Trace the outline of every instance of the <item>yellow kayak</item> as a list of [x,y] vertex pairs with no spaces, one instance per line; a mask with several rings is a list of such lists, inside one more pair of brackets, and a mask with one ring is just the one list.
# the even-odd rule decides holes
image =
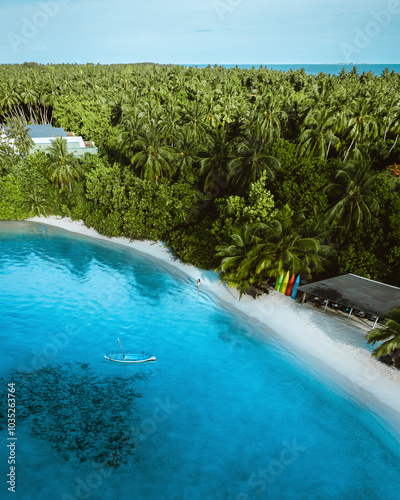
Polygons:
[[280,288],[280,292],[285,295],[287,287],[289,282],[290,276],[289,270],[285,276],[283,280],[282,284]]

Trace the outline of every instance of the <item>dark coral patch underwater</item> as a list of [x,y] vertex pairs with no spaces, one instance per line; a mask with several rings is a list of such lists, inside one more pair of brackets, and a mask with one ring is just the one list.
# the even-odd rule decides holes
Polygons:
[[[116,468],[123,464],[134,452],[135,442],[130,437],[132,426],[137,426],[139,421],[135,406],[135,400],[141,396],[135,389],[135,382],[146,380],[150,375],[139,373],[126,377],[111,376],[99,377],[86,363],[67,363],[62,365],[48,366],[32,373],[13,372],[8,379],[15,383],[17,405],[16,409],[17,423],[27,425],[32,436],[40,439],[44,439],[67,461],[72,463],[95,462],[104,466]],[[0,417],[0,431],[4,430],[7,424],[4,411]],[[2,379],[3,387],[7,382]]]

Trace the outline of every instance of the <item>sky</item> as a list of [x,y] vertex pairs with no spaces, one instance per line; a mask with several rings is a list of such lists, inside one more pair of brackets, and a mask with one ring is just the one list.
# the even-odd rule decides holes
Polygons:
[[38,0],[0,0],[0,63],[36,62],[41,63],[123,63],[150,62],[168,64],[249,64],[260,65],[283,64],[360,63],[391,64],[400,63],[400,0]]

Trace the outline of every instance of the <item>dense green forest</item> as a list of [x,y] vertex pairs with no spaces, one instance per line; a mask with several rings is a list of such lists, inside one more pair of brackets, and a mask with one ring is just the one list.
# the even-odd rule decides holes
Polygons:
[[[0,143],[0,219],[22,219],[35,214],[56,214],[81,219],[105,235],[166,241],[177,257],[206,269],[219,269],[222,279],[244,291],[251,285],[274,279],[283,269],[302,273],[307,279],[350,272],[400,286],[400,187],[398,164],[400,160],[400,74],[385,72],[380,76],[354,71],[336,76],[311,76],[302,71],[279,72],[265,69],[186,68],[177,66],[139,65],[26,65],[0,65],[0,122],[4,124],[20,149],[14,152],[4,140]],[[25,123],[51,123],[97,143],[99,154],[78,160],[69,155],[61,138],[46,152],[29,153],[31,144],[24,131]]]

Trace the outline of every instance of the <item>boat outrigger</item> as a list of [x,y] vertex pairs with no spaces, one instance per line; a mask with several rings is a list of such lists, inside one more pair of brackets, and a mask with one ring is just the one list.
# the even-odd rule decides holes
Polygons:
[[121,342],[117,339],[121,349],[122,354],[118,353],[110,354],[104,356],[107,360],[120,363],[126,363],[130,364],[137,363],[153,362],[156,361],[156,357],[152,355],[146,355],[142,350],[142,354],[128,353],[124,353]]

